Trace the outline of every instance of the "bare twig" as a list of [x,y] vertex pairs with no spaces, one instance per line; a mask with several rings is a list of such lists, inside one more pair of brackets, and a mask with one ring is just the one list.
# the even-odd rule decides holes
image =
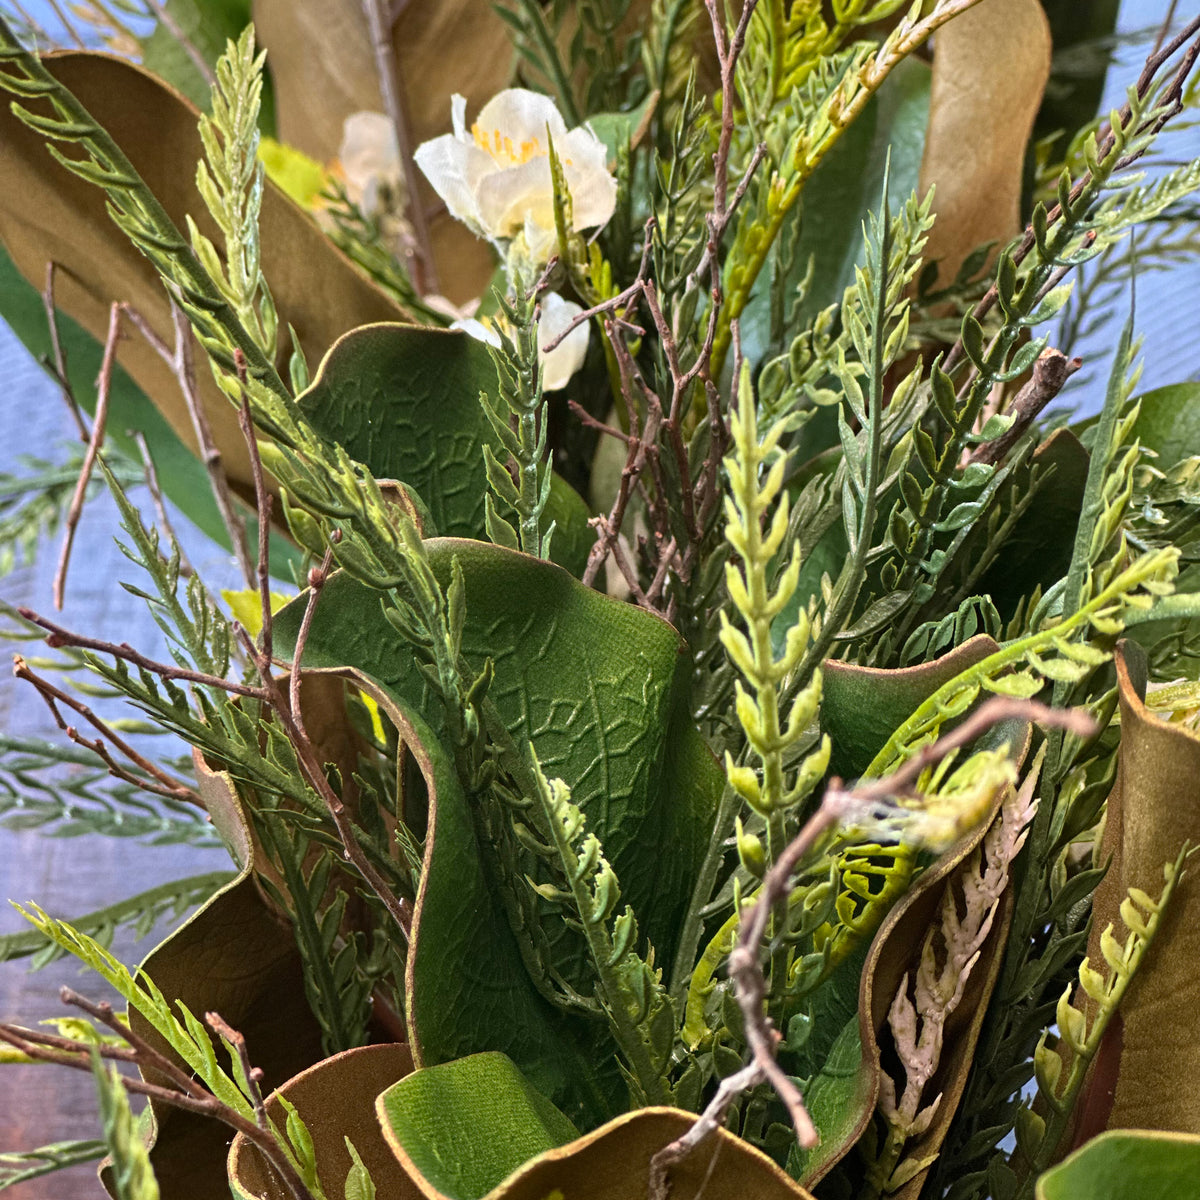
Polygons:
[[388,0],[361,0],[368,25],[384,108],[393,126],[407,193],[407,215],[412,226],[415,242],[411,274],[418,294],[422,296],[439,288],[428,220],[420,199],[420,179],[416,170],[399,69],[392,38],[392,28],[395,18]]
[[173,551],[178,557],[180,575],[186,578],[194,576],[195,572],[178,539],[169,516],[153,459],[144,435],[140,430],[133,430],[133,436],[143,462],[145,480],[154,508],[158,525],[166,537]]
[[[728,970],[742,1014],[752,1061],[738,1076],[750,1087],[769,1082],[789,1111],[800,1146],[811,1149],[820,1140],[797,1087],[776,1061],[775,1052],[780,1036],[766,1013],[767,984],[761,965],[762,948],[775,907],[790,894],[792,877],[798,867],[836,826],[882,815],[895,819],[912,811],[895,805],[895,799],[909,797],[924,770],[975,740],[998,722],[1016,719],[1059,727],[1084,736],[1095,731],[1096,723],[1083,710],[1056,710],[1033,701],[995,696],[951,732],[922,747],[891,774],[846,788],[838,778],[831,779],[818,809],[773,863],[754,899],[742,911],[738,941],[729,958]],[[720,1090],[696,1121],[704,1130],[698,1135],[691,1130],[653,1156],[650,1174],[652,1200],[663,1200],[668,1168],[694,1150],[718,1124],[734,1098],[727,1089]]]
[[295,1200],[314,1200],[268,1124],[262,1127],[222,1101],[175,1062],[133,1031],[130,1026],[116,1017],[110,1004],[93,1002],[64,986],[59,993],[63,1003],[79,1008],[116,1033],[129,1044],[129,1049],[92,1043],[24,1029],[10,1024],[0,1024],[0,1040],[14,1046],[33,1059],[90,1071],[93,1052],[99,1052],[102,1057],[136,1064],[144,1073],[147,1068],[170,1080],[169,1084],[152,1083],[147,1080],[122,1076],[120,1081],[127,1091],[147,1096],[169,1105],[218,1120],[241,1133],[258,1148],[271,1166],[276,1171]]
[[123,660],[152,673],[165,680],[189,682],[260,700],[266,699],[263,689],[234,682],[218,676],[152,660],[125,643],[114,643],[77,634],[53,622],[35,611],[25,607],[17,607],[18,615],[47,632],[46,644],[52,648],[77,648]]
[[991,464],[999,462],[1017,442],[1045,407],[1059,394],[1066,382],[1083,365],[1079,357],[1069,359],[1057,349],[1046,348],[1034,364],[1031,377],[1019,391],[1007,411],[1013,418],[1013,425],[997,438],[979,445],[969,457],[969,462]]
[[312,567],[308,574],[309,595],[296,640],[293,658],[293,665],[289,680],[289,698],[291,710],[298,728],[305,730],[301,708],[301,666],[307,641],[321,592],[328,576],[333,560],[332,548],[328,548],[319,567]]
[[[20,654],[13,656],[13,673],[15,677],[31,684],[46,703],[58,726],[74,741],[98,754],[113,775],[139,788],[170,798],[199,804],[199,798],[194,790],[171,776],[139,753],[88,706],[35,673]],[[88,741],[65,721],[58,709],[59,704],[66,706],[88,722],[122,754],[150,779],[133,775],[113,760],[102,740]]]
[[197,69],[206,85],[211,89],[216,81],[215,73],[194,42],[187,36],[166,5],[157,0],[144,0],[147,6],[155,17],[180,45]]
[[114,302],[110,309],[110,318],[97,385],[97,399],[92,429],[66,519],[63,540],[53,584],[53,601],[56,609],[62,611],[67,572],[73,544],[98,452],[105,435],[109,397],[117,343],[120,337],[120,306]]
[[246,1089],[254,1111],[256,1123],[264,1132],[270,1133],[272,1128],[266,1111],[261,1089],[264,1071],[251,1065],[244,1035],[224,1021],[216,1011],[210,1011],[205,1014],[205,1019],[210,1028],[233,1047],[246,1082]]
[[248,546],[245,521],[238,511],[223,468],[221,455],[215,444],[198,386],[193,351],[193,335],[188,318],[172,298],[171,311],[174,330],[174,348],[170,347],[160,338],[140,312],[129,304],[121,305],[125,314],[159,356],[171,369],[177,380],[191,420],[203,464],[208,475],[215,502],[225,527],[240,570],[249,588],[255,588],[255,579]]
[[59,333],[54,292],[54,283],[57,264],[52,260],[47,262],[45,282],[42,297],[50,336],[54,370],[62,395],[82,442],[88,443],[91,437],[68,379],[66,360]]

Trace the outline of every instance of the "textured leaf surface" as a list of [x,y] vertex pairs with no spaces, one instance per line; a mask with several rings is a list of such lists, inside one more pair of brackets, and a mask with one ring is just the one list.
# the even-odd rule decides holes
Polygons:
[[[489,694],[517,742],[532,741],[547,776],[563,778],[597,836],[661,961],[669,961],[676,928],[706,844],[708,823],[723,785],[723,773],[692,723],[687,704],[688,667],[684,643],[662,619],[588,589],[561,569],[525,555],[481,543],[447,538],[427,541],[431,564],[445,587],[457,557],[465,578],[466,614],[463,647],[468,660],[478,668],[489,655],[495,660],[495,680]],[[409,649],[383,617],[378,596],[342,574],[331,579],[319,605],[306,649],[306,666],[357,666],[405,701],[431,705],[426,717],[435,728],[441,722],[424,692]],[[287,654],[304,608],[303,596],[278,615],[276,643]]]
[[[486,345],[464,333],[389,324],[357,329],[343,336],[325,358],[311,387],[300,397],[300,405],[318,430],[341,443],[350,455],[368,466],[377,478],[399,480],[413,487],[428,508],[438,534],[484,538],[484,505],[488,488],[482,450],[488,444],[504,459],[504,454],[480,404],[480,391],[496,396],[498,375]],[[576,574],[581,572],[593,540],[585,502],[564,480],[554,476],[542,526],[557,522],[551,549],[554,559]]]
[[[686,1132],[696,1117],[673,1108],[651,1107],[620,1116],[593,1132],[534,1157],[486,1194],[488,1200],[625,1200],[645,1196],[652,1155]],[[721,1128],[690,1155],[669,1171],[670,1200],[807,1200],[813,1199],[760,1151]],[[449,1200],[432,1182],[419,1175],[414,1178],[427,1200]]]
[[[395,1158],[381,1132],[375,1114],[375,1098],[414,1069],[408,1046],[387,1043],[351,1049],[319,1062],[284,1083],[278,1091],[293,1104],[312,1135],[319,1178],[326,1196],[342,1198],[351,1161],[345,1142],[350,1139],[375,1183],[378,1196],[394,1200],[408,1200],[417,1193]],[[227,1168],[230,1189],[239,1200],[292,1200],[273,1172],[267,1170],[258,1150],[239,1133],[229,1148]],[[282,1127],[286,1113],[276,1097],[267,1100],[268,1114]]]
[[1197,1194],[1197,1181],[1200,1177],[1200,1137],[1120,1128],[1098,1136],[1041,1176],[1037,1183],[1037,1200],[1184,1200]]
[[535,1156],[578,1138],[578,1131],[554,1105],[530,1085],[513,1062],[501,1053],[482,1053],[421,1070],[407,1076],[378,1097],[377,1110],[387,1138],[412,1178],[418,1178],[452,1200],[478,1200]]
[[825,663],[821,722],[832,741],[831,771],[846,779],[856,778],[862,774],[891,735],[929,696],[951,679],[999,649],[994,640],[980,634],[933,661],[906,668],[880,669],[833,661]]

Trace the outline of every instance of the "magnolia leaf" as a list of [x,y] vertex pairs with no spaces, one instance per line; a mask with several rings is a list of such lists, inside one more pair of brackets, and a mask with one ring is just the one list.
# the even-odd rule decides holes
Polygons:
[[[997,794],[989,816],[929,868],[885,918],[873,942],[863,971],[860,998],[866,1057],[874,1073],[885,1070],[881,1046],[889,1046],[888,1064],[896,1062],[887,1021],[889,1010],[906,974],[910,980],[918,969],[925,933],[941,914],[948,889],[953,888],[963,862],[982,842],[1003,800]],[[938,1107],[926,1129],[904,1147],[904,1158],[921,1164],[894,1194],[900,1200],[917,1200],[931,1165],[946,1137],[967,1084],[989,1000],[1003,962],[1013,903],[1012,888],[1006,888],[959,1004],[945,1023],[939,1066],[924,1090],[925,1104],[940,1095]],[[1031,734],[1027,730],[1016,759],[1024,760]],[[904,1088],[903,1070],[896,1082],[897,1096]]]
[[[497,396],[497,372],[488,346],[464,333],[392,324],[356,329],[342,337],[323,360],[310,388],[298,400],[313,426],[367,466],[377,478],[401,480],[415,490],[428,509],[437,533],[449,536],[484,537],[487,482],[483,449],[487,445],[504,460],[506,456],[480,402],[481,391]],[[575,574],[581,573],[594,538],[585,501],[563,479],[554,475],[544,512],[543,525],[555,522],[552,556]]]
[[[1200,1091],[1193,1085],[1200,1071],[1200,977],[1194,967],[1200,952],[1200,887],[1194,872],[1187,873],[1176,888],[1151,951],[1098,1052],[1078,1112],[1075,1144],[1107,1128],[1144,1128],[1200,1134]],[[1200,813],[1196,782],[1200,775],[1200,733],[1152,713],[1145,705],[1145,656],[1133,642],[1122,641],[1115,656],[1120,703],[1121,737],[1116,785],[1109,799],[1099,862],[1112,861],[1094,897],[1089,954],[1093,963],[1101,962],[1101,936],[1110,922],[1120,929],[1119,907],[1132,886],[1156,895],[1161,888],[1163,864],[1174,860],[1185,841],[1200,845]]]
[[920,179],[920,194],[935,188],[934,209],[937,215],[925,252],[926,259],[939,262],[940,280],[950,282],[970,252],[987,242],[1005,243],[1019,231],[1020,199],[1026,148],[1049,73],[1051,46],[1049,28],[1039,0],[984,0],[952,19],[937,33],[928,126]]
[[1200,1137],[1186,1134],[1121,1128],[1100,1134],[1038,1178],[1036,1189],[1036,1200],[1179,1200],[1195,1194],[1196,1181],[1200,1176]]
[[[386,1135],[425,1198],[434,1200],[506,1200],[624,1200],[646,1194],[652,1156],[686,1132],[696,1120],[695,1115],[667,1107],[648,1107],[617,1117],[595,1131],[533,1157],[487,1192],[443,1190],[419,1172],[391,1129],[387,1093],[378,1102]],[[670,1200],[745,1200],[813,1200],[809,1195],[760,1150],[720,1128],[668,1172]],[[496,1151],[488,1151],[488,1159],[496,1161]],[[454,1148],[457,1153],[464,1143],[458,1141]]]
[[[266,1088],[274,1087],[321,1057],[319,1028],[305,1001],[301,961],[293,937],[264,903],[253,876],[252,838],[238,807],[231,799],[224,809],[225,827],[222,831],[242,869],[241,874],[147,956],[140,968],[174,1001],[183,1002],[193,1014],[215,1011],[245,1035],[255,1065],[263,1069]],[[191,1200],[227,1200],[229,1192],[224,1163],[229,1136],[225,1127],[211,1118],[171,1108],[152,1100],[148,1106],[151,1163],[163,1195],[186,1195]],[[171,1057],[169,1046],[135,1010],[129,1020],[134,1031]],[[208,796],[220,789],[237,796],[229,776],[209,771],[199,783]],[[149,1080],[163,1083],[151,1072],[145,1073]]]
[[1138,397],[1139,412],[1132,433],[1144,448],[1154,451],[1157,457],[1153,464],[1163,471],[1200,452],[1200,383],[1183,383],[1157,388]]
[[[489,694],[510,730],[531,740],[548,776],[564,778],[602,843],[659,961],[669,961],[724,776],[692,723],[686,696],[687,663],[678,634],[658,617],[602,596],[551,564],[485,544],[452,539],[426,542],[433,570],[445,586],[456,558],[465,582],[464,653],[472,663],[494,656],[496,678]],[[489,1049],[507,1053],[531,1082],[581,1126],[594,1125],[619,1109],[625,1090],[613,1061],[595,1051],[602,1027],[565,1016],[536,993],[489,879],[467,801],[432,732],[443,720],[413,662],[412,652],[383,616],[378,595],[339,573],[327,582],[305,647],[309,666],[352,666],[369,674],[407,717],[394,716],[406,744],[423,746],[422,768],[430,793],[425,861],[416,908],[408,972],[410,1038],[418,1065],[426,1066]],[[303,596],[279,614],[274,627],[280,653],[290,653],[306,601]]]
[[412,1073],[379,1096],[376,1108],[384,1134],[410,1178],[456,1200],[478,1200],[537,1155],[577,1139],[579,1130],[547,1099],[533,1087],[509,1058],[499,1053],[480,1053]]
[[828,661],[823,668],[822,728],[832,740],[831,771],[845,779],[860,777],[893,732],[938,688],[1000,648],[995,641],[982,633],[931,662],[900,669],[871,668],[840,661]]
[[[285,1082],[266,1103],[268,1115],[281,1126],[286,1114],[277,1096],[282,1095],[293,1105],[312,1136],[319,1179],[326,1197],[343,1197],[354,1162],[347,1139],[382,1197],[411,1197],[412,1188],[382,1134],[375,1116],[375,1098],[414,1070],[409,1048],[403,1044],[385,1043],[348,1050],[317,1063]],[[258,1148],[238,1133],[227,1153],[228,1187],[239,1200],[291,1200],[290,1193],[264,1161]]]
[[[253,15],[260,44],[267,49],[276,107],[277,137],[321,162],[329,162],[338,154],[345,119],[357,111],[383,111],[377,65],[361,3],[330,4],[327,0],[254,0]],[[450,96],[457,92],[467,97],[468,119],[512,78],[513,62],[506,27],[487,0],[443,0],[404,6],[393,26],[393,49],[412,148],[451,129]],[[491,248],[443,210],[430,224],[442,292],[458,304],[480,296],[495,267]],[[420,202],[431,210],[437,199],[422,179]]]
[[[104,338],[112,301],[127,302],[138,310],[168,345],[174,339],[168,300],[156,271],[107,216],[103,191],[62,168],[46,151],[43,138],[21,123],[6,104],[0,106],[0,237],[20,274],[40,291],[48,259],[58,263],[56,303],[95,338]],[[194,183],[196,164],[202,153],[196,111],[183,97],[139,67],[108,55],[72,52],[48,57],[45,64],[117,141],[179,229],[188,213],[206,236],[220,239]],[[283,328],[294,327],[308,362],[316,362],[341,333],[362,324],[403,318],[404,312],[353,267],[311,220],[272,184],[265,183],[260,224],[262,264]],[[142,337],[135,335],[122,340],[117,358],[187,446],[197,449],[192,424],[174,374]],[[247,490],[252,486],[249,458],[233,406],[218,389],[197,350],[197,378],[215,444],[229,479]]]
[[[660,961],[671,961],[677,928],[707,843],[711,819],[725,776],[692,722],[687,697],[689,666],[684,642],[668,623],[648,612],[603,596],[552,564],[503,548],[450,537],[425,542],[433,572],[446,588],[455,558],[461,567],[465,586],[464,656],[478,668],[491,656],[496,674],[489,696],[517,740],[529,737],[547,776],[564,780],[599,840]],[[410,649],[384,618],[378,595],[342,573],[329,578],[306,642],[306,666],[352,666],[369,674],[403,703],[417,704],[434,729],[442,724],[437,702],[429,698]],[[304,593],[275,620],[276,647],[289,654],[308,598]]]
[[1026,492],[1029,488],[1031,471],[1038,475],[1037,489],[1030,506],[1017,520],[994,564],[976,586],[979,593],[989,595],[1004,619],[1010,619],[1021,599],[1040,586],[1043,592],[1066,575],[1070,564],[1074,533],[1079,521],[1088,469],[1088,454],[1072,431],[1059,428],[1038,446],[1029,465],[1021,469],[1012,486]]

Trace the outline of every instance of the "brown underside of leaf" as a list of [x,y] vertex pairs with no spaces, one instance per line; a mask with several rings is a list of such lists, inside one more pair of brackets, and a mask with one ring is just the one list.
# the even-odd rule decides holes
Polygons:
[[[1200,1134],[1200,969],[1200,882],[1193,867],[1176,888],[1150,952],[1126,994],[1120,1014],[1120,1036],[1106,1041],[1079,1108],[1096,1127],[1077,1131],[1079,1138],[1106,1128],[1135,1128]],[[1100,862],[1111,855],[1112,863],[1095,896],[1089,951],[1093,963],[1103,964],[1098,938],[1109,921],[1123,938],[1118,908],[1130,887],[1139,887],[1156,899],[1162,889],[1164,864],[1175,859],[1184,840],[1200,846],[1200,736],[1152,714],[1143,702],[1145,674],[1138,661],[1139,651],[1121,644],[1116,655],[1121,721],[1121,738],[1117,783],[1109,800]],[[1116,1087],[1110,1105],[1107,1100],[1117,1054]]]
[[[618,1117],[590,1133],[531,1160],[490,1192],[483,1200],[631,1200],[646,1195],[651,1157],[692,1127],[696,1115],[665,1107],[648,1107]],[[669,1176],[670,1200],[757,1200],[812,1200],[811,1194],[796,1183],[766,1155],[722,1128],[672,1169]],[[386,1139],[427,1200],[451,1200],[417,1172],[390,1130],[389,1122],[380,1114]]]
[[[296,1108],[312,1135],[322,1188],[330,1198],[344,1196],[344,1184],[352,1162],[344,1140],[348,1136],[374,1181],[380,1200],[414,1200],[421,1195],[394,1157],[382,1133],[375,1112],[375,1097],[414,1069],[408,1046],[396,1043],[355,1048],[323,1060],[283,1084],[279,1090]],[[263,1160],[259,1150],[238,1133],[228,1151],[228,1177],[235,1196],[267,1200],[291,1200],[290,1194]],[[267,1099],[267,1112],[282,1128],[285,1113],[276,1096]]]
[[[886,917],[873,943],[863,971],[859,1007],[865,1058],[882,1072],[880,1039],[891,1040],[887,1029],[888,1011],[906,973],[910,975],[918,968],[925,933],[941,911],[946,889],[953,886],[961,865],[980,844],[998,813],[1002,797],[997,795],[990,818],[962,840],[926,872]],[[949,1130],[973,1066],[974,1051],[1003,959],[1012,912],[1012,891],[1006,887],[987,939],[969,978],[962,1000],[946,1022],[940,1064],[925,1089],[924,1103],[941,1094],[938,1109],[927,1131],[906,1145],[903,1159],[935,1159]],[[928,1173],[928,1167],[910,1178],[893,1196],[901,1200],[917,1200]],[[1030,736],[1028,729],[1017,762],[1023,762],[1029,750]],[[903,1079],[897,1081],[897,1095],[903,1088]]]
[[935,186],[934,212],[938,215],[925,251],[925,258],[938,262],[941,283],[951,282],[965,258],[979,246],[990,241],[1006,242],[1019,231],[1021,190],[1026,148],[1049,73],[1051,46],[1050,29],[1039,0],[985,0],[953,19],[936,34],[928,127],[919,185],[920,194]]
[[[331,5],[327,0],[254,0],[253,14],[260,42],[267,49],[276,105],[278,137],[320,161],[329,162],[339,151],[344,119],[358,110],[383,111],[375,59],[361,5],[356,1]],[[455,91],[466,96],[469,121],[485,102],[510,82],[514,63],[508,29],[488,0],[442,0],[406,4],[395,24],[393,41],[412,147],[451,130],[450,97]],[[440,207],[433,190],[423,185],[421,201],[432,214],[431,235],[443,293],[458,304],[480,296],[496,268],[493,250]]]
[[[244,1034],[253,1063],[264,1071],[264,1088],[273,1088],[321,1057],[320,1030],[305,1000],[302,965],[290,929],[268,912],[252,876],[252,864],[247,862],[239,879],[216,896],[142,962],[142,969],[172,1001],[181,1001],[197,1016],[213,1010]],[[184,1195],[190,1200],[227,1200],[229,1192],[224,1164],[230,1131],[213,1119],[175,1110],[151,1100],[154,1124],[151,1136],[151,1161],[163,1195]],[[130,1013],[131,1028],[165,1053],[172,1054],[165,1042],[136,1012]],[[232,791],[232,782],[224,775],[213,775],[206,786],[215,789],[221,781]],[[242,846],[250,846],[250,834],[244,827],[238,837]],[[147,1071],[147,1079],[163,1082]]]
[[[66,171],[48,155],[43,138],[24,126],[4,103],[0,108],[0,237],[23,276],[41,291],[48,259],[59,264],[55,293],[59,307],[103,342],[112,301],[128,302],[140,311],[168,345],[174,341],[169,305],[156,271],[107,216],[103,191]],[[135,65],[108,55],[72,52],[49,57],[46,64],[117,141],[181,231],[188,213],[208,237],[220,239],[193,182],[201,150],[194,108],[174,90]],[[262,266],[277,306],[286,351],[288,322],[294,325],[312,370],[339,335],[364,323],[403,320],[406,314],[350,264],[303,212],[268,181],[264,187],[261,221]],[[118,358],[188,446],[197,449],[192,426],[175,376],[143,339],[133,334],[121,343]],[[214,438],[230,480],[246,489],[252,485],[249,460],[234,408],[214,384],[202,353],[197,351],[197,377]]]

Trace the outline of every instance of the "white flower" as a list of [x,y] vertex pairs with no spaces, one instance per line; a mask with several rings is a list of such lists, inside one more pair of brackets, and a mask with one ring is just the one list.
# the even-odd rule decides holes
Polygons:
[[[586,321],[579,324],[548,354],[541,349],[544,344],[558,337],[583,310],[580,306],[552,292],[542,299],[537,334],[538,349],[542,368],[542,384],[544,392],[562,389],[583,364],[589,341],[589,327]],[[463,331],[475,338],[497,348],[501,345],[500,335],[496,328],[473,318],[454,321],[451,328]]]
[[453,132],[420,145],[414,159],[453,214],[480,236],[507,242],[523,234],[526,253],[532,262],[545,263],[553,252],[556,240],[548,136],[552,137],[572,197],[574,226],[579,230],[602,226],[613,216],[617,183],[606,167],[606,147],[587,126],[569,131],[551,98],[525,89],[506,89],[485,104],[469,132],[465,126],[466,100],[459,94],[452,97]]
[[403,174],[394,126],[387,116],[379,112],[361,111],[352,114],[344,120],[343,136],[338,155],[347,194],[351,201],[368,217],[379,215],[385,207],[392,207],[403,192]]

